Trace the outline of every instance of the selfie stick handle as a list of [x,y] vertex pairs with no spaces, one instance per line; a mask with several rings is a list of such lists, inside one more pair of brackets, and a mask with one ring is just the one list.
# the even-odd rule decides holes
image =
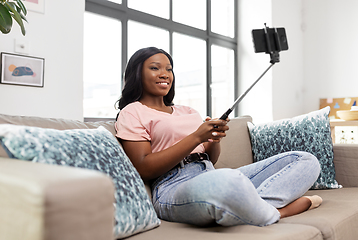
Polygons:
[[231,108],[230,108],[219,118],[222,120],[226,120],[231,112],[232,112],[237,105],[247,94],[256,84],[269,70],[275,63],[271,63],[271,64],[261,75],[244,93],[235,101]]

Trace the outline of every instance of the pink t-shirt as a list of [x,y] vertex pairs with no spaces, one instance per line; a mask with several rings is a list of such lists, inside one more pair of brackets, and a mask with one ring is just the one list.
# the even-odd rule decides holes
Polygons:
[[[203,121],[199,113],[190,107],[178,105],[171,106],[173,110],[172,114],[167,113],[155,110],[144,105],[139,102],[135,102],[128,105],[120,111],[116,124],[117,137],[124,140],[139,141],[150,141],[153,153],[163,150],[173,145],[185,137],[197,130],[199,126],[203,123]],[[201,153],[205,152],[204,144],[199,144],[191,153]]]

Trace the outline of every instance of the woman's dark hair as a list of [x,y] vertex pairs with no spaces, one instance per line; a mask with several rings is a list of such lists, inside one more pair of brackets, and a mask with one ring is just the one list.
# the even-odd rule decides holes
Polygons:
[[[137,101],[141,98],[143,89],[142,82],[142,70],[143,64],[147,59],[156,54],[160,53],[165,54],[168,58],[173,68],[173,61],[171,57],[168,53],[161,49],[154,47],[149,47],[145,48],[139,50],[134,53],[128,62],[126,68],[124,78],[124,87],[122,91],[122,95],[118,101],[118,109],[122,109],[129,104],[133,102]],[[173,105],[173,100],[175,93],[174,88],[175,82],[174,71],[173,73],[173,80],[171,88],[166,96],[164,96],[164,102],[167,107]]]

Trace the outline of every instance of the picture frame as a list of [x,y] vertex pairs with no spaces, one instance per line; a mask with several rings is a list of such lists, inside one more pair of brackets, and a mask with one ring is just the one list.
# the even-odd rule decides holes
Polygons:
[[39,87],[44,87],[44,63],[45,59],[43,58],[9,53],[1,52],[1,73],[0,84],[7,84],[24,86]]
[[46,0],[23,0],[23,2],[25,5],[27,10],[30,11],[41,13],[44,13],[45,8],[44,7],[44,3],[45,5],[44,1]]

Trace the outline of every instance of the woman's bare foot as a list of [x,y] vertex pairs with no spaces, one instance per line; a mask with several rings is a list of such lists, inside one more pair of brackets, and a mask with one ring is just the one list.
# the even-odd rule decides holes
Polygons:
[[323,201],[323,200],[320,196],[316,195],[312,195],[314,196],[303,196],[305,197],[309,199],[310,199],[311,203],[311,205],[309,209],[308,210],[319,207]]
[[323,202],[322,198],[316,195],[312,196],[304,196],[297,199],[286,206],[277,210],[281,213],[281,218],[292,216],[317,207]]

